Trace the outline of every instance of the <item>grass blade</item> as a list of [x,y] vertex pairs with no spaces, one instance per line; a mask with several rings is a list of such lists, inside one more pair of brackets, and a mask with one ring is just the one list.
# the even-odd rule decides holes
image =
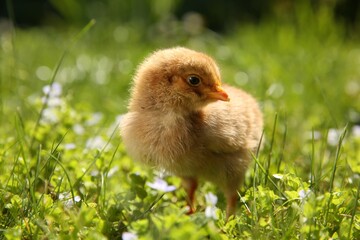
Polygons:
[[79,185],[82,179],[88,172],[91,168],[101,156],[107,147],[109,146],[110,142],[113,138],[117,131],[115,130],[118,128],[115,128],[115,129],[108,140],[103,148],[95,155],[94,159],[89,165],[83,173],[77,180],[74,185],[76,188]]
[[357,194],[355,200],[355,204],[353,209],[351,218],[349,230],[348,234],[347,239],[350,239],[352,227],[354,223],[354,220],[356,213],[358,205],[358,201],[360,196],[360,182],[358,183]]
[[284,153],[286,144],[287,134],[287,125],[285,122],[285,128],[282,141],[281,150],[279,157],[279,160],[277,162],[277,172],[280,172],[281,163],[282,163],[284,157]]
[[275,133],[277,125],[278,114],[276,112],[275,115],[273,127],[272,136],[270,146],[267,162],[267,164],[265,174],[265,186],[267,183],[268,178],[269,180],[269,170],[272,156],[273,152],[273,148],[275,139]]
[[[275,182],[273,181],[269,175],[268,173],[266,176],[269,181],[279,192],[282,196],[283,198],[287,199],[286,195],[282,192]],[[254,160],[262,172],[266,174],[267,170],[265,170],[265,169],[261,164],[258,159],[257,159],[253,153],[251,153]]]
[[311,160],[310,167],[310,187],[315,189],[314,186],[315,181],[316,183],[316,178],[314,168],[315,162],[314,157],[315,159],[315,142],[314,129],[312,129],[312,133],[311,146],[311,157],[310,162]]
[[31,150],[35,141],[35,134],[38,129],[40,122],[43,117],[44,112],[48,105],[51,91],[56,77],[65,57],[67,54],[71,49],[78,41],[81,37],[93,27],[95,23],[95,19],[92,19],[72,40],[71,42],[63,52],[57,64],[56,65],[51,77],[50,80],[49,87],[50,85],[50,90],[45,94],[44,101],[34,127],[33,129],[32,136],[30,143],[30,148]]
[[329,186],[330,184],[329,191],[330,195],[327,205],[324,222],[324,226],[326,226],[328,221],[328,217],[330,208],[330,204],[332,200],[333,196],[333,188],[335,176],[337,168],[337,164],[340,157],[342,148],[342,144],[347,132],[347,125],[346,125],[341,135],[340,136],[339,141],[337,147],[336,154],[333,165],[331,175],[330,181]]

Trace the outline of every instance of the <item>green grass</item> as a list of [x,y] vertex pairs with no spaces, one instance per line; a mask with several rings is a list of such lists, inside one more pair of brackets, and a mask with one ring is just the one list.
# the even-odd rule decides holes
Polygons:
[[[299,16],[286,23],[273,20],[267,23],[244,26],[223,37],[206,30],[198,35],[191,35],[181,29],[181,24],[171,32],[156,32],[156,28],[147,31],[128,25],[119,26],[99,23],[82,30],[73,28],[54,29],[50,28],[4,31],[0,38],[0,212],[0,239],[64,238],[79,239],[120,239],[124,233],[132,233],[142,239],[360,239],[359,179],[360,169],[360,136],[355,131],[360,118],[360,44],[345,38],[340,26],[336,25],[325,12],[318,15]],[[246,177],[245,185],[241,190],[237,216],[225,222],[224,199],[220,190],[208,183],[202,184],[197,195],[198,211],[190,216],[186,215],[185,193],[180,187],[179,179],[169,176],[165,177],[169,185],[177,186],[178,190],[167,192],[156,190],[149,186],[160,174],[133,162],[127,155],[118,133],[116,117],[125,112],[131,78],[137,64],[153,50],[174,45],[182,45],[207,52],[218,61],[222,69],[223,81],[245,89],[258,98],[264,112],[265,128],[265,147],[256,155]],[[215,208],[204,197],[211,192],[219,198]],[[205,213],[206,206],[215,209],[216,219],[207,217]]]

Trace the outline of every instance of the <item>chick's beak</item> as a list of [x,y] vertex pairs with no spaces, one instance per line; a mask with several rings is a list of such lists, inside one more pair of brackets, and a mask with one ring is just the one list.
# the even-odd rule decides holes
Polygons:
[[214,90],[210,91],[207,95],[209,99],[219,100],[224,101],[230,101],[230,99],[228,95],[223,89],[221,86],[217,85]]

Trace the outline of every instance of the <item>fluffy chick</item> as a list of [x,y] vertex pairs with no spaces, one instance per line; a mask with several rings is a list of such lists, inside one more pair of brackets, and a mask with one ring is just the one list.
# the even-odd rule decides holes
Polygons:
[[147,164],[167,171],[182,178],[183,185],[188,195],[188,202],[191,212],[194,211],[193,202],[198,179],[208,180],[220,187],[227,199],[227,217],[235,213],[237,198],[237,191],[243,180],[245,173],[252,158],[251,152],[255,152],[261,139],[263,124],[262,115],[257,103],[252,96],[239,89],[222,84],[219,68],[213,59],[205,54],[182,47],[158,50],[148,57],[138,68],[133,83],[128,111],[121,122],[121,135],[126,148],[130,156]]

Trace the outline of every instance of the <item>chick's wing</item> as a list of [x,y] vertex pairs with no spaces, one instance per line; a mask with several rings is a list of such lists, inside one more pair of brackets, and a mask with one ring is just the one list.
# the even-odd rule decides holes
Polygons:
[[262,132],[262,118],[261,113],[255,100],[248,94],[236,88],[225,86],[224,89],[230,94],[230,102],[217,102],[210,104],[204,108],[204,115],[203,119],[204,123],[202,130],[202,141],[208,150],[218,153],[229,153],[241,150],[254,150],[257,148]]

